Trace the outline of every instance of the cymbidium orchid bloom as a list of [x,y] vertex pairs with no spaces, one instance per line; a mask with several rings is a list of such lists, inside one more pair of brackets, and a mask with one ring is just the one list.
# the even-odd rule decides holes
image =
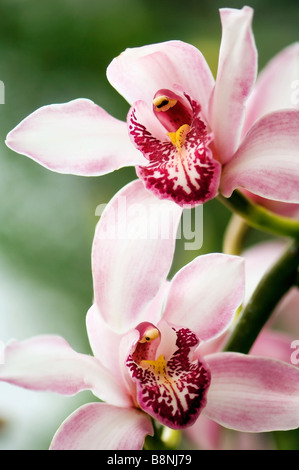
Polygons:
[[278,55],[254,90],[257,68],[257,55],[251,25],[253,11],[249,6],[239,10],[227,8],[220,10],[222,36],[216,81],[205,59],[198,49],[186,43],[175,40],[126,50],[111,62],[107,70],[107,78],[114,87],[131,105],[126,123],[114,118],[90,100],[77,99],[67,103],[45,106],[32,113],[8,134],[6,142],[10,148],[35,160],[45,167],[57,172],[88,176],[103,175],[121,167],[134,165],[138,176],[147,188],[160,198],[169,199],[180,205],[195,206],[213,198],[220,192],[228,198],[236,188],[244,188],[258,196],[286,202],[299,203],[299,137],[298,130],[299,122],[298,99],[293,84],[298,82],[299,45],[295,43]]
[[[299,369],[281,361],[229,352],[201,353],[231,326],[235,313],[242,301],[244,292],[244,267],[242,258],[221,254],[210,254],[197,257],[168,281],[167,276],[173,260],[175,236],[165,237],[165,231],[156,231],[161,220],[168,225],[170,235],[175,234],[181,214],[180,206],[168,201],[161,201],[144,189],[142,182],[134,181],[121,190],[106,208],[96,228],[92,253],[92,267],[94,290],[94,302],[87,315],[87,331],[94,356],[76,353],[63,338],[56,336],[41,336],[20,342],[14,341],[7,345],[5,352],[5,362],[0,368],[0,380],[35,390],[48,390],[64,394],[73,394],[89,388],[102,402],[89,403],[74,411],[59,428],[52,441],[51,449],[142,449],[146,435],[153,433],[152,418],[172,429],[186,429],[204,415],[229,428],[251,432],[296,428],[299,423]],[[124,228],[123,214],[119,213],[119,202],[122,197],[126,198],[128,208],[141,200],[143,211],[132,210]],[[171,216],[166,223],[165,213]],[[113,238],[112,226],[117,229]],[[144,236],[145,233],[159,236]]]

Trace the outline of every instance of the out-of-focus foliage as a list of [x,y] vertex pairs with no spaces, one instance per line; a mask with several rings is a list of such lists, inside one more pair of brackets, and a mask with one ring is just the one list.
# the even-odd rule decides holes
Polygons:
[[[236,1],[225,2],[202,0],[109,0],[0,0],[0,78],[5,86],[5,103],[0,106],[0,340],[7,340],[11,337],[22,339],[36,334],[52,333],[64,336],[74,348],[82,352],[90,352],[85,330],[85,315],[92,301],[92,281],[90,267],[90,253],[94,230],[98,217],[94,214],[98,204],[106,203],[123,185],[135,178],[134,169],[122,169],[110,175],[97,178],[87,178],[56,174],[48,171],[25,157],[15,154],[5,147],[4,140],[7,133],[26,116],[42,105],[67,101],[80,97],[90,98],[116,117],[124,120],[129,106],[108,83],[105,72],[109,62],[125,48],[173,39],[180,39],[194,44],[204,53],[215,75],[221,30],[218,12],[219,7],[242,7],[243,3]],[[248,3],[255,9],[254,29],[259,55],[260,67],[284,47],[298,39],[299,5],[297,1],[254,0]],[[1,426],[1,409],[8,409],[7,392],[0,386],[0,448],[47,448],[55,429],[69,412],[77,407],[79,401],[59,401],[59,409],[55,415],[55,400],[45,401],[45,406],[53,408],[50,425],[44,425],[50,409],[38,419],[32,406],[32,421],[29,416],[20,427],[26,439],[17,437],[21,432],[8,435],[6,425]],[[230,214],[214,200],[204,206],[204,224],[203,247],[198,251],[184,251],[180,241],[172,272],[201,253],[221,250],[223,233]],[[10,400],[11,406],[18,410],[23,401],[28,403],[28,394],[20,392],[17,399],[12,393]],[[32,432],[32,426],[42,428],[44,432]],[[279,441],[286,447],[285,440],[279,435]],[[92,397],[83,395],[82,402]],[[264,236],[256,233],[256,239]]]

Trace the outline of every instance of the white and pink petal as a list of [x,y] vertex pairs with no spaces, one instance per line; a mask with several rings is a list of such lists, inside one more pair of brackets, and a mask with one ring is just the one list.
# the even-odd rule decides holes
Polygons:
[[105,322],[116,332],[123,333],[135,327],[142,319],[145,310],[164,284],[172,263],[176,239],[176,234],[181,215],[181,208],[172,202],[159,200],[146,190],[141,181],[137,180],[124,187],[110,202],[104,211],[97,226],[94,239],[92,253],[92,264],[95,302]]
[[178,85],[186,92],[199,101],[203,112],[207,118],[209,100],[214,84],[214,79],[206,60],[198,49],[191,45],[180,41],[169,41],[161,43],[153,44],[137,48],[128,48],[112,61],[107,70],[107,75],[108,79],[114,88],[131,104],[139,100],[143,100],[150,106],[155,94],[160,89],[173,89],[173,85]]
[[214,134],[214,142],[220,161],[224,164],[228,162],[232,157],[238,146],[244,121],[246,101],[252,89],[255,82],[257,70],[257,54],[251,26],[253,11],[251,7],[245,7],[239,10],[228,8],[220,9],[220,13],[222,26],[222,37],[219,55],[219,62],[216,82],[211,101],[210,124]]
[[207,405],[204,411],[206,416],[224,426],[238,431],[259,432],[296,429],[299,425],[299,369],[293,366],[277,360],[234,353],[219,353],[204,357],[211,370],[211,384],[208,392]]
[[284,110],[268,114],[255,123],[246,136],[233,158],[225,167],[222,174],[221,191],[225,197],[229,197],[236,188],[244,188],[253,193],[266,198],[284,202],[299,203],[299,187],[298,183],[299,175],[299,110]]
[[7,135],[6,144],[11,149],[36,161],[45,167],[56,172],[87,176],[95,176],[105,174],[125,166],[132,166],[143,163],[142,155],[132,145],[128,136],[126,123],[114,118],[101,108],[88,99],[77,99],[67,103],[48,105],[40,108],[28,116]]
[[180,270],[172,280],[163,317],[163,319],[174,325],[184,326],[195,332],[201,340],[209,340],[220,335],[228,328],[236,311],[242,302],[244,294],[244,262],[242,258],[221,254],[209,254],[198,257]]
[[260,73],[253,91],[248,100],[243,135],[245,135],[256,120],[269,113],[280,109],[295,108],[299,108],[299,41],[285,48],[270,61]]
[[98,310],[97,305],[93,304],[88,311],[86,317],[86,327],[90,345],[94,355],[108,370],[113,371],[114,377],[119,377],[120,372],[119,353],[119,349],[122,338],[122,336],[116,332],[103,320],[102,316]]
[[50,450],[142,450],[146,435],[152,435],[153,431],[152,424],[149,417],[142,412],[134,408],[121,408],[101,403],[89,403],[79,408],[64,421],[57,431],[51,443]]
[[98,398],[118,406],[128,406],[131,402],[130,397],[119,387],[119,383],[112,373],[107,369],[94,357],[78,353],[72,349],[68,343],[62,337],[51,335],[41,335],[22,341],[11,341],[4,350],[5,361],[0,367],[0,380],[32,390],[49,391],[66,395],[73,395],[83,390],[91,390]]

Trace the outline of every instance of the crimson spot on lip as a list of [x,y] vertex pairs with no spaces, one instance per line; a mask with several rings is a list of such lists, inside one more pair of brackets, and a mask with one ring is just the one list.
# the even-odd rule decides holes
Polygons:
[[[161,339],[158,335],[150,342],[138,342],[135,349],[128,357],[126,365],[129,369],[130,374],[137,387],[137,399],[141,408],[146,412],[168,427],[175,429],[185,428],[193,424],[206,404],[206,394],[210,384],[210,371],[204,362],[197,360],[192,363],[192,354],[199,342],[195,334],[185,327],[177,330],[173,328],[176,334],[176,348],[168,360],[162,353],[156,359],[156,351]],[[156,343],[152,349],[148,348],[151,342]]]

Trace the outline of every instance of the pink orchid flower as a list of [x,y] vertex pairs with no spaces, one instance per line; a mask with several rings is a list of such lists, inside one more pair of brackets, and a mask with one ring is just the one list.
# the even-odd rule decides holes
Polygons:
[[[169,201],[161,201],[144,189],[142,182],[137,180],[129,184],[116,195],[104,211],[96,229],[92,253],[92,266],[94,289],[94,302],[87,315],[87,331],[94,356],[75,352],[63,338],[56,336],[40,336],[21,342],[14,341],[6,346],[4,363],[0,368],[0,380],[30,389],[51,391],[69,395],[88,388],[103,402],[87,403],[72,413],[59,428],[52,441],[51,449],[141,449],[146,435],[153,433],[151,417],[172,429],[184,429],[197,421],[202,415],[232,429],[254,432],[298,427],[299,421],[299,369],[281,361],[235,353],[198,354],[199,347],[213,341],[230,327],[235,313],[242,301],[244,292],[244,264],[242,258],[223,254],[211,254],[200,256],[178,271],[171,281],[166,280],[172,263],[175,245],[175,235],[181,214],[181,207]],[[129,211],[125,228],[123,215],[119,210],[121,198],[125,198]],[[165,236],[165,223],[169,229],[169,237]],[[162,220],[163,230],[156,230]],[[136,201],[142,206],[142,210],[137,210]]]
[[253,11],[249,6],[239,10],[227,8],[220,10],[222,36],[216,82],[208,65],[200,51],[191,45],[176,40],[127,50],[112,61],[107,70],[107,77],[111,84],[131,105],[126,122],[117,120],[88,99],[77,99],[67,103],[45,106],[32,113],[8,134],[6,142],[11,149],[35,160],[45,167],[57,172],[89,176],[101,175],[125,166],[135,165],[138,176],[147,188],[160,198],[169,199],[180,205],[194,206],[213,198],[220,192],[228,198],[236,188],[244,188],[257,195],[274,200],[299,203],[298,171],[299,143],[299,111],[292,83],[298,82],[298,44],[293,45],[279,55],[254,90],[257,68],[257,55],[251,25]]

